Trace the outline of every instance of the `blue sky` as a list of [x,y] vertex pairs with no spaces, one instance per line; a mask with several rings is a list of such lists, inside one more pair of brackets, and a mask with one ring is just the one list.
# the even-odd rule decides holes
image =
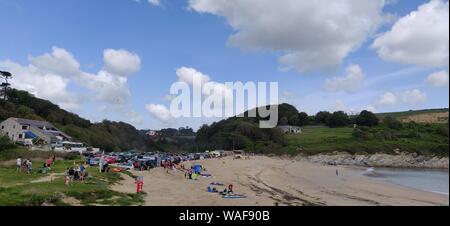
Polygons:
[[[148,110],[148,105],[169,107],[169,103],[164,97],[168,95],[171,84],[178,80],[177,69],[184,67],[194,69],[218,83],[233,81],[265,81],[279,82],[281,100],[293,104],[300,110],[312,114],[321,110],[334,110],[357,111],[367,109],[379,112],[448,107],[448,1],[402,0],[393,1],[369,0],[367,5],[349,7],[351,0],[342,1],[349,12],[341,14],[323,1],[317,3],[301,3],[290,0],[274,1],[262,0],[258,6],[245,4],[245,0],[224,0],[160,0],[158,4],[151,4],[146,1],[124,0],[68,0],[64,1],[44,0],[0,0],[2,15],[0,26],[8,35],[0,35],[0,69],[12,71],[16,78],[13,86],[27,90],[40,97],[48,99],[84,117],[97,121],[104,119],[121,120],[140,128],[178,127],[187,125],[196,128],[200,125],[214,120],[209,118],[165,120],[159,117],[167,111]],[[297,16],[304,7],[316,7],[324,17],[316,21]],[[347,14],[353,14],[374,28],[367,30],[356,21],[348,21]],[[65,69],[45,68],[36,62],[54,62]],[[301,53],[304,58],[296,56],[292,62],[284,63],[282,58],[291,53]],[[335,33],[318,27],[324,21],[334,24]],[[112,50],[112,56],[122,57],[123,61],[106,60],[105,50]],[[309,34],[332,35],[319,40],[308,39]],[[65,70],[67,64],[72,65],[78,62],[77,72]],[[329,51],[316,52],[315,45],[328,47]],[[238,40],[229,39],[240,33],[250,35]],[[113,69],[122,68],[121,62],[127,62],[128,67],[120,73]],[[114,103],[115,95],[127,96],[119,103]],[[334,56],[335,50],[346,49],[342,55]],[[289,11],[283,4],[297,4]],[[86,85],[89,76],[96,80]],[[425,42],[428,47],[424,51],[420,51]],[[412,18],[407,15],[414,11],[416,15]],[[52,89],[54,83],[55,93],[44,89]],[[314,61],[305,60],[315,56]],[[433,26],[422,26],[433,22]]]

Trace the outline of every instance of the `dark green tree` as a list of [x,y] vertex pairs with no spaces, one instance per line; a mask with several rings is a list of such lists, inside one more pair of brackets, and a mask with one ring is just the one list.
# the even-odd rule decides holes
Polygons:
[[356,124],[359,126],[366,126],[371,127],[376,126],[379,124],[379,120],[377,116],[373,113],[369,111],[363,110],[356,118]]

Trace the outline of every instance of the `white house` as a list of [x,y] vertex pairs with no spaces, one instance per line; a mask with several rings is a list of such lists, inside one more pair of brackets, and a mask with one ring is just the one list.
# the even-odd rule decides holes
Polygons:
[[20,143],[27,145],[32,145],[32,140],[40,140],[44,143],[48,145],[72,140],[72,138],[66,134],[60,131],[50,123],[45,121],[41,121],[25,119],[17,118],[8,118],[8,119],[0,123],[0,134],[8,136],[11,140],[15,142]]
[[286,125],[284,126],[277,126],[277,128],[282,130],[284,133],[293,134],[298,134],[302,133],[302,131],[301,127],[295,126]]

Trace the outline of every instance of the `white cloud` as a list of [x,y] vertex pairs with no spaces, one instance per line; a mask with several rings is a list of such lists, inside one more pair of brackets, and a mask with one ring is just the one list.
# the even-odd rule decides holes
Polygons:
[[162,105],[161,105],[149,104],[151,105],[146,105],[146,108],[149,113],[154,117],[160,121],[164,123],[169,123],[173,121],[174,119],[170,112],[168,108]]
[[1,68],[12,73],[14,77],[10,81],[12,87],[18,89],[27,91],[36,96],[53,102],[63,108],[70,110],[75,110],[79,108],[81,100],[76,94],[68,91],[67,88],[69,81],[67,78],[51,73],[46,70],[42,70],[34,65],[23,66],[14,62],[8,60],[0,62],[0,68]]
[[401,92],[395,93],[395,94],[391,92],[387,92],[382,95],[376,103],[376,105],[381,107],[388,106],[393,106],[399,104],[405,104],[409,106],[421,104],[427,100],[427,96],[426,93],[417,89],[412,89],[414,90],[408,90]]
[[176,73],[178,77],[178,81],[180,82],[184,82],[192,86],[194,85],[194,80],[202,81],[201,82],[200,86],[210,81],[210,77],[209,76],[202,73],[193,68],[187,67],[181,67],[176,70]]
[[160,4],[160,0],[148,0],[148,2],[152,5],[159,6]]
[[395,95],[391,92],[386,92],[380,97],[376,104],[379,106],[391,106],[396,104],[397,103],[397,99],[396,95]]
[[325,83],[325,87],[327,91],[334,92],[344,91],[345,92],[354,92],[358,90],[361,86],[364,80],[365,76],[360,66],[358,65],[350,65],[347,69],[347,75],[344,77],[335,77],[331,79],[326,80]]
[[139,70],[140,66],[140,60],[138,56],[125,50],[113,50],[109,49],[104,51],[105,69],[100,71],[96,74],[85,72],[80,69],[80,65],[73,55],[66,50],[58,47],[53,47],[51,53],[46,53],[36,57],[29,57],[30,65],[22,65],[8,60],[0,62],[0,68],[4,69],[13,73],[14,77],[11,81],[12,87],[30,92],[36,96],[53,102],[68,110],[77,110],[84,100],[82,93],[69,92],[68,87],[71,83],[86,88],[91,91],[92,96],[91,100],[96,100],[116,105],[120,105],[125,103],[132,94],[129,90],[126,76]]
[[449,84],[449,75],[447,71],[441,71],[430,74],[427,78],[425,82],[429,85],[433,87],[441,87],[448,86]]
[[131,93],[128,86],[128,79],[125,77],[118,76],[110,73],[106,71],[101,71],[97,73],[99,74],[82,73],[81,77],[77,80],[78,84],[83,83],[83,86],[89,89],[95,94],[93,98],[97,99],[97,100],[106,102],[110,104],[121,105],[126,103],[129,97],[131,97]]
[[417,89],[413,89],[415,90],[410,90],[406,91],[401,94],[401,98],[402,102],[411,105],[417,105],[422,103],[426,101],[427,99],[427,95],[423,92]]
[[36,57],[29,57],[29,62],[41,71],[45,73],[48,73],[70,77],[71,76],[78,76],[80,71],[80,65],[73,55],[64,49],[56,47],[52,47],[52,53],[46,53],[40,56]]
[[399,19],[393,26],[391,30],[383,34],[374,41],[372,47],[376,49],[381,58],[390,61],[406,64],[415,64],[432,67],[441,67],[448,66],[449,58],[449,2],[441,0],[433,0],[422,5],[415,11],[404,17]]
[[[148,3],[154,6],[160,6],[161,2],[160,0],[147,0]],[[141,3],[141,0],[132,0],[138,3]]]
[[384,23],[386,18],[382,11],[385,4],[385,0],[321,0],[309,1],[287,0],[282,1],[264,0],[189,0],[189,9],[202,13],[208,13],[226,18],[227,23],[237,32],[229,38],[229,44],[245,49],[262,49],[271,50],[281,54],[279,61],[285,68],[294,68],[301,72],[312,70],[335,68],[352,52],[358,49],[367,38],[376,32],[380,25]]
[[[233,91],[231,90],[223,83],[216,82],[211,80],[210,76],[203,73],[193,68],[186,67],[182,67],[177,69],[176,73],[178,77],[178,81],[182,82],[186,82],[188,84],[192,87],[194,87],[194,83],[194,79],[202,82],[194,88],[198,88],[202,90],[202,94],[208,97],[216,97],[219,99],[227,100],[229,98],[233,98]],[[207,82],[212,86],[212,90],[214,90],[213,94],[207,92],[205,85]]]
[[107,72],[118,75],[123,76],[129,75],[134,73],[140,70],[141,60],[139,56],[126,50],[120,49],[121,50],[105,49],[104,52],[104,67]]

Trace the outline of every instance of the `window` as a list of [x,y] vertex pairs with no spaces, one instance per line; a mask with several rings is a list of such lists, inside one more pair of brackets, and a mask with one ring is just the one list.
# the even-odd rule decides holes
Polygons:
[[23,138],[23,134],[19,134],[18,138],[21,139]]
[[1,126],[1,129],[4,129],[4,126]]
[[28,126],[24,125],[22,126],[22,130],[28,130]]
[[15,125],[13,125],[13,129],[15,129]]

